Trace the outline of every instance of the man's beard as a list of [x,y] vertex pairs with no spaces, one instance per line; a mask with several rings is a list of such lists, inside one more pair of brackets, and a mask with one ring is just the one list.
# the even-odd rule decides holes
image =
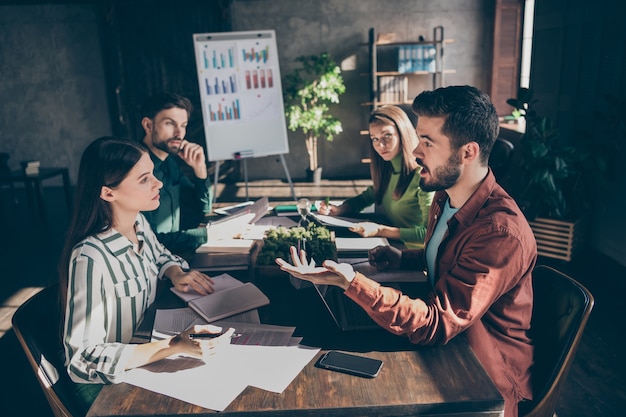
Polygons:
[[[452,187],[457,181],[460,175],[460,159],[457,153],[453,153],[446,162],[444,166],[437,167],[434,172],[428,170],[432,182],[428,183],[425,182],[425,178],[420,178],[420,188],[424,191],[428,192],[445,190]],[[423,166],[422,161],[416,158],[416,162],[421,166]]]
[[152,141],[152,143],[154,147],[170,154],[177,154],[179,151],[179,147],[177,146],[170,145],[171,142],[175,140],[178,141],[182,141],[182,139],[176,138],[170,138],[166,140],[162,141],[155,140],[156,136],[156,135],[153,134]]

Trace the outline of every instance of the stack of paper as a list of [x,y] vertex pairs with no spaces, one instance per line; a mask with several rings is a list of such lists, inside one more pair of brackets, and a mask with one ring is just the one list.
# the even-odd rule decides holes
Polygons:
[[350,220],[343,218],[330,216],[326,215],[316,214],[311,214],[313,218],[323,226],[332,227],[340,227],[349,228],[353,227],[356,223],[354,220]]
[[[247,386],[251,386],[277,393],[282,393],[304,367],[316,356],[320,349],[299,345],[301,338],[292,337],[296,327],[277,326],[260,324],[256,315],[256,319],[239,321],[227,320],[216,321],[212,323],[225,329],[234,327],[236,336],[231,339],[230,345],[220,346],[214,355],[204,360],[188,357],[174,356],[127,372],[125,382],[212,410],[223,411]],[[195,324],[207,324],[189,308],[176,309],[157,310],[153,330],[153,340],[159,340],[179,333]],[[231,291],[246,285],[226,273],[214,278],[216,293]],[[177,294],[182,294],[181,298],[189,302],[194,300],[193,295],[172,290]]]
[[40,165],[40,161],[32,160],[34,161],[22,161],[22,165],[24,169],[26,175],[37,175],[39,172]]

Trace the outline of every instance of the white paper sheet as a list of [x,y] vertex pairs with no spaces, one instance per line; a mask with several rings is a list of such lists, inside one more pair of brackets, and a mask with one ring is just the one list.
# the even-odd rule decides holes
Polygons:
[[144,367],[130,370],[125,377],[125,382],[206,408],[218,411],[222,411],[249,385],[277,393],[284,391],[297,375],[318,353],[320,349],[303,346],[287,346],[275,347],[229,345],[205,361],[188,358],[167,359]]
[[316,214],[310,214],[317,220],[324,225],[349,228],[355,225],[357,223],[336,217],[326,215]]
[[[208,323],[189,307],[175,309],[157,309],[152,334],[152,340],[162,340],[171,336],[176,335],[187,329],[193,325],[203,325]],[[258,311],[255,309],[227,318],[229,323],[245,323],[249,325],[260,323]],[[222,325],[215,322],[214,325]],[[230,325],[227,327],[236,327]]]

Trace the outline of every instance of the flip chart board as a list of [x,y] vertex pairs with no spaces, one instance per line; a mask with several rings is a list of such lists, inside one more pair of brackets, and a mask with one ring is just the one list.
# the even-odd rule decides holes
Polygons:
[[208,157],[209,161],[216,161],[284,154],[289,152],[281,82],[275,34],[274,30],[193,34],[199,86]]

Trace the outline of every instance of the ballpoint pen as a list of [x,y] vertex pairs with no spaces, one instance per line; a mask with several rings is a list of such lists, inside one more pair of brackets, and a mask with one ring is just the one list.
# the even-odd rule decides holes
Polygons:
[[[210,339],[219,337],[226,333],[227,332],[222,332],[218,333],[193,333],[189,334],[189,338],[193,340],[198,339]],[[233,338],[241,336],[241,334],[232,333],[231,338]]]

